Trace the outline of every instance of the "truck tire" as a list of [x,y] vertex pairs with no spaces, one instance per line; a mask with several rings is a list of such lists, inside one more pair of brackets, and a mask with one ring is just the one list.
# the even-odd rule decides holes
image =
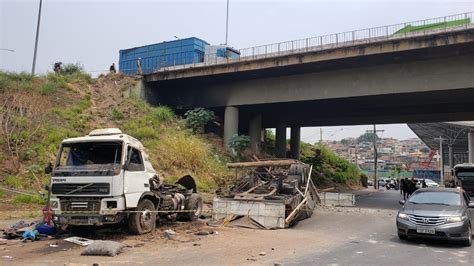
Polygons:
[[193,212],[187,212],[182,215],[183,220],[191,221],[195,221],[198,219],[202,212],[203,207],[203,203],[202,199],[200,195],[196,193],[192,193],[189,197],[185,206],[185,210],[193,210]]
[[145,199],[140,200],[136,209],[137,212],[132,213],[129,217],[128,222],[128,227],[131,233],[139,235],[143,234],[148,233],[155,229],[156,225],[156,219],[155,206],[151,200]]

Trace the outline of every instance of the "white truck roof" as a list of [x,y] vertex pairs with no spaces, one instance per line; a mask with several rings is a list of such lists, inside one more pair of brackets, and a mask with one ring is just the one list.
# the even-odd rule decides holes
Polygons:
[[474,164],[472,163],[461,163],[463,164],[458,164],[453,167],[455,168],[474,168]]
[[106,128],[104,129],[96,129],[91,131],[88,135],[80,137],[70,138],[63,140],[63,143],[90,142],[93,141],[122,141],[133,146],[142,150],[144,149],[142,143],[133,137],[123,133],[120,129],[116,128]]

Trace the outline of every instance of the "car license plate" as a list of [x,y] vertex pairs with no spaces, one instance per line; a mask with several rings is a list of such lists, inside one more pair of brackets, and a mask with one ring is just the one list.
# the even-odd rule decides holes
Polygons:
[[435,229],[432,227],[417,227],[417,233],[426,234],[435,234]]

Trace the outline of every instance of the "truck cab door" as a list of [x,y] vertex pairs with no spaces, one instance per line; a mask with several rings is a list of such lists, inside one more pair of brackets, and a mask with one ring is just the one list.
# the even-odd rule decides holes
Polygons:
[[127,146],[127,158],[126,162],[124,166],[124,191],[126,202],[126,208],[132,208],[136,207],[141,196],[145,191],[149,191],[149,179],[146,173],[142,154],[141,154],[140,150],[135,148],[131,146]]

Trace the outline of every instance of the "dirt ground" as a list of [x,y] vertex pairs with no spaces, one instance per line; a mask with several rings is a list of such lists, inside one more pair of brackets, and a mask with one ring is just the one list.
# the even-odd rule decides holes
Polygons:
[[[91,234],[81,235],[93,239],[104,239],[117,241],[128,245],[123,254],[113,257],[81,256],[84,247],[69,243],[61,239],[48,239],[32,242],[22,242],[15,240],[2,241],[0,247],[0,264],[68,265],[91,265],[97,262],[101,265],[134,264],[209,264],[266,264],[304,255],[313,250],[322,251],[336,247],[339,242],[346,241],[347,237],[340,238],[343,234],[362,237],[363,232],[351,232],[352,229],[345,227],[347,215],[365,220],[367,215],[374,215],[392,217],[393,213],[367,212],[362,212],[356,209],[335,209],[319,208],[311,218],[300,222],[293,228],[281,230],[261,230],[241,228],[215,227],[210,227],[202,220],[194,222],[179,222],[161,225],[151,234],[136,236],[115,230],[107,229]],[[170,229],[177,233],[169,238],[165,236],[164,231]],[[336,235],[332,232],[334,227],[339,229]],[[0,224],[3,226],[14,221],[7,221]],[[50,244],[57,244],[58,247],[51,247]]]

